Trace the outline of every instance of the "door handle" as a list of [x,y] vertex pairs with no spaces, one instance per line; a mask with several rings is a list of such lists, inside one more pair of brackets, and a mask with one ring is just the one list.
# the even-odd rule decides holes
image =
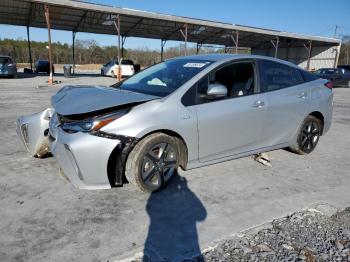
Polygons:
[[265,102],[260,100],[256,101],[253,105],[253,107],[258,108],[260,108],[264,106],[265,104]]
[[306,93],[305,92],[301,92],[300,94],[299,92],[298,98],[302,98],[302,99],[306,98]]

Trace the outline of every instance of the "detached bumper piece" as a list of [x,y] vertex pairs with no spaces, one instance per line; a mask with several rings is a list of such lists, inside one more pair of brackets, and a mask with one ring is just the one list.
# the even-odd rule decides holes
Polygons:
[[132,150],[139,140],[138,138],[118,135],[112,135],[101,132],[99,132],[98,136],[106,136],[112,139],[116,139],[120,141],[120,142],[113,151],[108,162],[108,176],[111,186],[122,186],[126,180],[124,176],[125,166],[127,158],[131,150]]
[[30,155],[38,157],[42,157],[50,153],[50,148],[48,134],[49,122],[54,110],[49,108],[41,112],[27,116],[23,116],[17,119],[17,123],[16,128],[17,133]]

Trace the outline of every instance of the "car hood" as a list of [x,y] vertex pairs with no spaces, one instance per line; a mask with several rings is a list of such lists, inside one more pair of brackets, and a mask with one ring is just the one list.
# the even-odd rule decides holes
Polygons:
[[51,103],[56,112],[62,115],[73,115],[89,113],[106,109],[134,103],[146,102],[147,101],[159,98],[159,97],[115,88],[104,86],[66,86],[59,90],[51,99]]

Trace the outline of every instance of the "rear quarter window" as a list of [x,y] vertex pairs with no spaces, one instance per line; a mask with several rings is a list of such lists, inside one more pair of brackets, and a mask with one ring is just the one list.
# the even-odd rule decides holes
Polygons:
[[293,67],[276,62],[264,60],[259,60],[260,81],[261,91],[266,92],[273,91],[286,88],[304,83],[304,80],[300,70]]
[[320,78],[316,75],[312,73],[308,72],[304,70],[300,70],[300,72],[302,75],[305,82],[310,82],[318,79]]

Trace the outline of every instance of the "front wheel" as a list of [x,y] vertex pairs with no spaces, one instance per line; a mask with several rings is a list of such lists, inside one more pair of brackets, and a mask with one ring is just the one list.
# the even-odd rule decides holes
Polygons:
[[176,139],[162,133],[155,133],[141,140],[130,153],[126,162],[125,173],[127,180],[138,187],[142,192],[153,192],[162,189],[170,180],[177,171],[179,163],[179,148]]
[[305,119],[299,131],[298,138],[297,136],[297,141],[292,145],[290,149],[294,152],[298,154],[308,154],[312,152],[315,148],[318,143],[319,139],[321,135],[322,128],[322,124],[320,120],[317,118],[313,116],[309,115]]

